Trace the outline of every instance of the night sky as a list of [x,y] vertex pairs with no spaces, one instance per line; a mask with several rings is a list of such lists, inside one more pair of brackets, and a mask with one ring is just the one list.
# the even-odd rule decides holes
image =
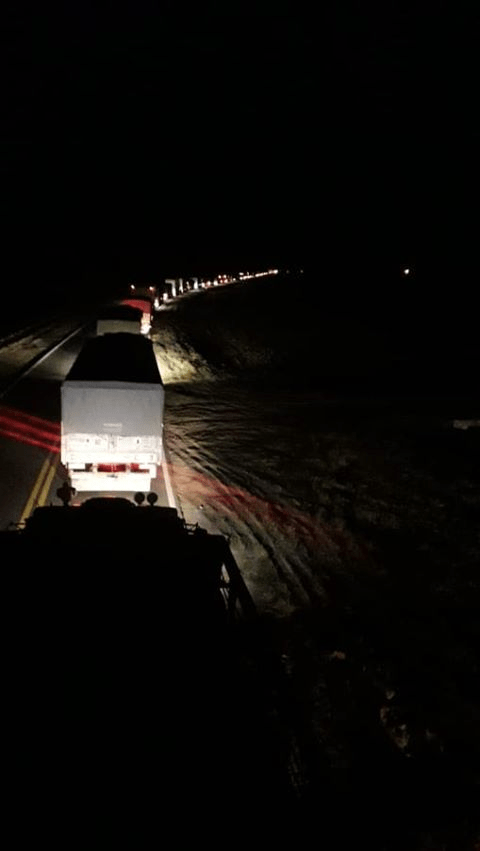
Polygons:
[[18,3],[11,3],[7,48],[4,52],[2,146],[3,266],[2,287],[13,288],[17,280],[76,280],[87,274],[157,279],[164,275],[205,274],[259,266],[356,266],[364,263],[451,266],[477,264],[479,104],[475,4],[391,0],[319,4],[247,2],[91,2],[72,0],[54,6],[38,4],[33,15]]

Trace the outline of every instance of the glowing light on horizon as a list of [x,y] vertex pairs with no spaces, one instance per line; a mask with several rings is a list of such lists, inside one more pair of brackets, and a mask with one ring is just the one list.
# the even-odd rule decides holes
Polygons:
[[251,272],[247,271],[238,273],[238,280],[244,281],[260,277],[275,275],[279,274],[280,270],[276,268],[274,269],[270,269],[263,271],[255,272]]

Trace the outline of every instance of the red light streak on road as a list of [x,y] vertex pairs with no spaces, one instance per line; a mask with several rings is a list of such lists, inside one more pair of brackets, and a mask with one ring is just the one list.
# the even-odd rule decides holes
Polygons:
[[292,505],[284,504],[252,493],[239,487],[225,484],[181,463],[168,464],[170,474],[181,498],[183,496],[197,509],[201,504],[205,509],[209,509],[219,518],[231,515],[237,521],[249,523],[252,521],[276,536],[285,536],[299,545],[303,544],[314,552],[319,549],[324,553],[327,549],[333,554],[351,547],[358,550],[358,542],[354,542],[346,532],[318,519]]
[[341,528],[334,522],[328,522],[292,505],[269,499],[234,485],[226,484],[186,465],[178,462],[166,465],[181,500],[183,496],[197,510],[200,506],[219,520],[233,518],[234,524],[240,523],[251,529],[252,534],[261,540],[261,528],[274,540],[288,540],[294,551],[304,547],[315,559],[320,554],[343,560],[347,557],[353,560],[359,557],[374,566],[374,560],[367,546],[360,537],[347,528]]
[[60,425],[44,419],[4,406],[0,406],[0,435],[14,440],[18,442],[39,447],[58,454],[60,448]]

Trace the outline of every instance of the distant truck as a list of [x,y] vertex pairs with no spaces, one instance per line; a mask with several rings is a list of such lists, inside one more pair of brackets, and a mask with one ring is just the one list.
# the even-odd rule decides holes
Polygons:
[[142,329],[142,312],[139,308],[122,304],[124,305],[113,305],[109,308],[106,308],[97,318],[96,329],[97,335],[108,333],[129,333],[140,334]]
[[135,298],[144,298],[149,299],[153,305],[153,303],[157,295],[157,288],[155,285],[135,284],[130,284],[130,295]]
[[122,305],[136,309],[141,312],[141,333],[145,335],[149,334],[151,329],[153,312],[153,303],[151,299],[145,296],[132,296],[132,297],[122,300]]
[[149,491],[163,457],[163,432],[164,388],[151,340],[140,335],[124,333],[108,333],[92,339],[84,346],[61,387],[61,461],[66,468],[73,488],[77,491]]

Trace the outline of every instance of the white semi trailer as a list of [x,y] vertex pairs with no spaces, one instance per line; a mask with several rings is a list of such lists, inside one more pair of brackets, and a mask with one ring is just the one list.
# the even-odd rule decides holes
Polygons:
[[89,340],[83,348],[62,385],[61,392],[61,460],[68,472],[71,485],[78,491],[149,491],[163,457],[163,429],[164,389],[152,342],[141,334],[109,333]]
[[113,305],[106,309],[97,317],[96,330],[97,335],[109,333],[127,333],[140,334],[142,331],[142,321],[143,315],[140,309],[126,305]]

